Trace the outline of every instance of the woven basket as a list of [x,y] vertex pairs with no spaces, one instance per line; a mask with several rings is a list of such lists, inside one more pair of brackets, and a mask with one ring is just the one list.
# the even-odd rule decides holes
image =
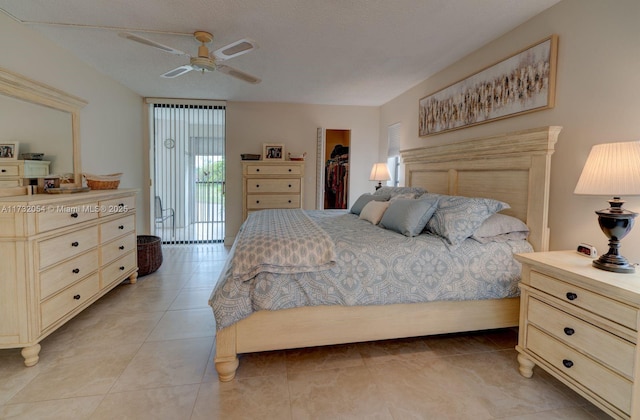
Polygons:
[[86,173],[83,174],[86,180],[87,186],[93,190],[102,190],[117,189],[119,185],[122,173],[111,174],[107,175],[97,175]]
[[139,235],[137,238],[137,251],[138,273],[138,277],[144,276],[153,273],[161,266],[163,259],[161,245],[161,238],[156,236],[146,235]]

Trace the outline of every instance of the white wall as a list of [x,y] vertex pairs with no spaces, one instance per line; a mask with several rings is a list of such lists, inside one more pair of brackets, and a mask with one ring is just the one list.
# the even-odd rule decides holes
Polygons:
[[86,100],[88,104],[81,112],[80,118],[81,156],[83,171],[98,174],[124,172],[120,187],[138,188],[138,233],[144,233],[149,231],[148,214],[148,202],[142,199],[143,188],[148,185],[148,176],[145,167],[146,152],[143,153],[143,115],[142,98],[135,93],[82,62],[68,51],[56,45],[33,29],[23,26],[0,12],[0,67],[46,84]]
[[[598,226],[595,210],[608,207],[607,197],[576,196],[572,193],[592,145],[606,142],[640,140],[640,54],[638,50],[640,3],[636,0],[564,0],[507,34],[473,53],[382,106],[380,130],[380,156],[385,155],[387,126],[397,122],[402,122],[401,149],[448,142],[528,128],[550,125],[563,125],[552,161],[550,209],[551,250],[574,249],[579,242],[587,242],[596,246],[601,254],[607,250],[607,241]],[[559,35],[559,47],[556,101],[555,108],[425,138],[418,137],[418,103],[419,99],[482,69],[554,33]],[[640,225],[623,242],[622,253],[633,262],[640,262]],[[640,197],[625,197],[627,201],[626,208],[640,213]]]
[[372,165],[378,159],[378,141],[379,107],[337,106],[276,103],[227,102],[227,143],[226,230],[226,244],[231,242],[242,222],[242,178],[240,158],[241,153],[250,153],[261,154],[262,144],[268,142],[277,142],[285,145],[285,153],[290,152],[298,153],[307,152],[305,163],[304,196],[303,209],[314,209],[316,194],[316,134],[318,126],[327,129],[351,129],[349,204],[364,192],[372,192],[374,183],[367,179]]

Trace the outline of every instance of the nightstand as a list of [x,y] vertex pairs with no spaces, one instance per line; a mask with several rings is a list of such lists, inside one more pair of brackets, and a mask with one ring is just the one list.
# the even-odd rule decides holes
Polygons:
[[519,334],[517,347],[520,373],[527,378],[532,376],[534,366],[538,366],[552,375],[615,418],[628,419],[640,419],[640,359],[638,330],[640,323],[640,274],[623,274],[608,272],[592,267],[590,258],[580,255],[575,251],[558,251],[521,254],[515,256],[523,265],[522,270]]

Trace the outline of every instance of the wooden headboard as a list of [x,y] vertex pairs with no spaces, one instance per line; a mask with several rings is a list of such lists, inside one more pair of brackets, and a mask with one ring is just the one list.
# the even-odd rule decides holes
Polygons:
[[405,167],[406,185],[423,187],[429,192],[452,195],[493,198],[510,204],[511,208],[502,212],[516,217],[524,221],[530,229],[529,241],[536,251],[547,251],[549,244],[548,211],[550,184],[550,163],[556,141],[562,127],[556,126],[547,126],[538,128],[473,139],[441,145],[404,150],[400,152]]

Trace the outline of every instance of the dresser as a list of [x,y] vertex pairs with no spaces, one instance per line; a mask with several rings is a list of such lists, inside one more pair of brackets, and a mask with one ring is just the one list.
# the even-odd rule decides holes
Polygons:
[[253,211],[280,208],[301,208],[303,200],[304,161],[243,161],[243,221]]
[[9,160],[0,162],[0,187],[13,187],[25,185],[23,180],[26,178],[41,178],[49,175],[49,171],[50,161],[22,160]]
[[532,377],[534,365],[542,368],[613,417],[623,419],[640,419],[640,358],[638,329],[640,325],[640,274],[624,274],[608,272],[592,267],[592,260],[573,251],[556,251],[516,255],[516,259],[523,264],[521,287],[520,325],[517,349],[520,373],[526,377]]
[[0,265],[0,348],[22,348],[25,365],[32,366],[38,363],[40,347],[39,342],[126,279],[135,284],[137,277],[136,190],[120,189],[67,194],[42,194],[0,198],[0,254],[2,258]]

